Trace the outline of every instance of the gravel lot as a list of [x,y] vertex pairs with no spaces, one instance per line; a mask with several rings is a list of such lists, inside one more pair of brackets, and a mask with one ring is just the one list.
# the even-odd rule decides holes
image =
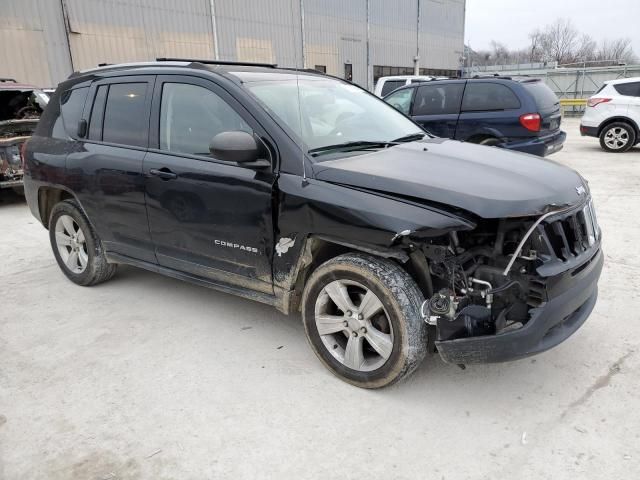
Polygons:
[[640,254],[640,147],[624,155],[602,153],[596,139],[580,138],[575,119],[564,122],[569,138],[564,150],[552,158],[579,170],[590,182],[604,235],[605,263],[598,304],[586,325],[564,344],[537,357],[506,364],[457,368],[430,357],[408,381],[383,391],[364,391],[337,380],[321,365],[307,345],[299,316],[285,317],[270,307],[132,268],[122,267],[111,282],[88,289],[71,284],[56,266],[46,234],[20,198],[3,193],[0,202],[0,454],[0,479],[69,479],[340,478],[447,479],[634,478],[640,470]]

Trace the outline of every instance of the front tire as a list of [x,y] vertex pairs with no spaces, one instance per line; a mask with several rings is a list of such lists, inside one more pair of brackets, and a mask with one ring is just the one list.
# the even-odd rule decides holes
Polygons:
[[604,127],[600,134],[600,144],[602,149],[608,152],[617,153],[622,153],[627,151],[635,145],[636,141],[636,133],[632,126],[623,122],[615,122]]
[[109,280],[115,273],[117,265],[108,263],[101,241],[91,226],[86,217],[75,201],[71,200],[65,200],[55,205],[50,215],[49,226],[50,240],[54,255],[60,268],[67,277],[76,284],[83,286],[95,285]]
[[302,301],[303,321],[307,338],[316,355],[329,370],[344,381],[363,388],[380,388],[393,384],[413,372],[421,363],[427,353],[427,327],[422,318],[420,312],[423,296],[414,280],[398,265],[389,260],[377,258],[366,254],[354,253],[339,256],[326,262],[316,269],[306,283]]

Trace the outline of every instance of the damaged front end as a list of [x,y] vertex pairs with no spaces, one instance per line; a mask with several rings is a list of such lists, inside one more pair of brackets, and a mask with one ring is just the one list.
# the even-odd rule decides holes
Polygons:
[[25,119],[19,120],[0,121],[0,189],[7,188],[12,188],[16,189],[21,187],[23,178],[23,167],[21,150],[24,144],[34,132],[38,121],[37,119]]
[[603,258],[600,248],[600,233],[592,203],[590,199],[580,205],[563,209],[556,209],[537,217],[481,220],[473,231],[453,232],[423,245],[422,250],[428,263],[433,295],[422,306],[423,319],[435,329],[435,345],[444,361],[457,364],[468,364],[506,361],[542,352],[565,340],[583,324],[594,306],[597,295],[597,283],[602,267]]

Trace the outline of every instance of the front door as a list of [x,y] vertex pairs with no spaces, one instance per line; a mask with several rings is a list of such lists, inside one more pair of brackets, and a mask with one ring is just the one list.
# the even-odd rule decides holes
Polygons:
[[159,76],[155,88],[150,137],[150,148],[144,160],[144,171],[146,179],[146,197],[150,231],[159,265],[212,280],[239,285],[268,293],[272,293],[271,272],[271,261],[273,249],[272,192],[275,176],[272,170],[256,170],[213,158],[209,152],[209,144],[215,135],[221,132],[243,130],[264,138],[265,133],[243,107],[224,90],[211,81],[190,76]]
[[416,123],[429,132],[439,137],[448,138],[455,138],[460,110],[460,106],[465,82],[445,83],[440,83],[435,84],[427,84],[419,86],[415,95],[412,110],[412,117]]

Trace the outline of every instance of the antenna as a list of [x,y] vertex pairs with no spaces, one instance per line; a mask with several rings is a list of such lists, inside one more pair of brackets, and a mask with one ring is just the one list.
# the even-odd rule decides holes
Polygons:
[[[296,45],[294,50],[295,66],[296,86],[298,106],[298,113],[300,129],[300,136],[302,141],[302,130],[303,128],[302,113],[299,80],[298,57],[298,50]],[[306,166],[304,149],[301,143],[300,147],[303,175],[303,182],[305,185],[307,181],[306,174]],[[303,21],[304,23],[302,0],[298,5],[300,9],[301,35],[303,35],[304,29]],[[292,26],[296,23],[293,17],[293,0],[291,0],[291,6]],[[304,44],[304,40],[302,40],[302,44]]]

